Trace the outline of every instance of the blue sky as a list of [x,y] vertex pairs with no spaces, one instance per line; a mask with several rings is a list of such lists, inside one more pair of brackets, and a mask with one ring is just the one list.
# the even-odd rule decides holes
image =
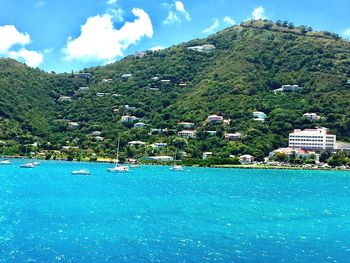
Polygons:
[[201,38],[229,26],[247,19],[267,18],[273,20],[288,20],[297,25],[303,24],[312,26],[316,30],[325,30],[335,32],[346,38],[350,37],[350,19],[348,15],[350,8],[350,0],[303,0],[293,1],[271,0],[267,1],[245,0],[144,0],[62,0],[58,1],[48,0],[0,0],[0,56],[15,58],[34,67],[38,67],[47,71],[68,72],[83,69],[90,66],[106,64],[120,59],[125,56],[136,52],[155,48],[166,47],[196,38]]

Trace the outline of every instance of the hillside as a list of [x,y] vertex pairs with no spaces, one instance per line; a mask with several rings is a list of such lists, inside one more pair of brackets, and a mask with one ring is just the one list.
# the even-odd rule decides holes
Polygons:
[[[169,147],[160,150],[149,147],[124,147],[124,156],[135,157],[156,154],[173,154],[177,149],[188,154],[182,158],[201,158],[203,152],[212,151],[219,157],[248,153],[261,159],[273,149],[287,145],[288,133],[294,129],[321,126],[328,127],[342,141],[350,141],[350,87],[347,83],[350,78],[350,43],[329,32],[312,32],[308,27],[296,27],[280,22],[274,24],[269,21],[249,21],[214,34],[205,39],[198,39],[160,51],[140,53],[110,65],[90,68],[83,72],[91,73],[91,78],[86,79],[72,74],[51,74],[30,68],[8,59],[0,59],[0,103],[1,127],[0,140],[7,142],[7,153],[12,154],[25,150],[20,144],[40,143],[33,150],[61,150],[63,146],[80,147],[88,156],[94,153],[103,156],[114,156],[117,137],[121,137],[122,146],[133,140],[149,142],[166,142]],[[198,138],[184,140],[176,136],[180,121],[194,122]],[[218,114],[231,121],[229,125],[206,125],[205,120],[210,114]],[[133,123],[124,124],[119,121],[126,114],[134,115],[147,125],[143,128],[133,128]],[[272,92],[286,84],[304,86],[301,92]],[[226,132],[238,132],[242,134],[241,140],[228,141],[223,138]],[[252,111],[261,111],[267,114],[266,122],[253,121]],[[305,112],[316,112],[322,118],[312,121],[302,117]],[[214,45],[215,49],[204,52],[188,48],[203,45]],[[150,129],[166,129],[160,134],[149,134]],[[59,101],[61,96],[71,96],[70,102]],[[206,131],[218,131],[216,136],[209,135]],[[70,127],[69,122],[77,122],[77,127]],[[100,130],[100,137],[90,134]],[[135,109],[125,109],[124,105],[129,105]],[[77,151],[66,153],[77,156]],[[78,88],[87,86],[84,90]]]

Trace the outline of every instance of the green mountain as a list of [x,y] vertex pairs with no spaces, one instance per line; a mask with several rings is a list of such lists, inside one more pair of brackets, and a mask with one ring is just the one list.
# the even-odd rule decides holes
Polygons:
[[[7,154],[23,153],[26,149],[22,145],[37,142],[38,146],[30,146],[31,151],[61,151],[63,146],[72,146],[84,149],[86,155],[96,154],[108,157],[114,156],[117,137],[121,138],[124,156],[135,157],[155,154],[173,154],[176,149],[186,152],[185,158],[201,158],[203,152],[210,151],[219,157],[247,153],[261,159],[274,149],[288,145],[288,133],[295,128],[306,128],[318,126],[328,127],[342,142],[350,140],[350,53],[350,43],[329,32],[315,32],[305,26],[297,27],[287,22],[247,21],[240,25],[229,28],[203,39],[197,39],[159,51],[138,53],[113,64],[85,69],[86,75],[45,73],[9,59],[0,59],[0,140],[7,143]],[[181,121],[193,122],[197,131],[197,138],[184,140],[176,136]],[[150,142],[166,142],[169,146],[163,150],[150,147],[123,147],[132,140]],[[210,114],[218,114],[231,121],[229,125],[208,125],[205,121]],[[124,124],[120,120],[123,115],[134,115],[147,125],[143,128],[133,128],[133,123]],[[304,88],[298,92],[273,92],[283,85],[298,85]],[[224,134],[238,132],[242,134],[241,140],[230,141],[224,140]],[[253,120],[253,111],[263,111],[267,116],[265,122]],[[308,120],[302,116],[307,112],[315,112],[321,117],[316,120]],[[163,129],[163,133],[150,135],[150,129]],[[77,151],[68,150],[67,155],[78,156]],[[218,131],[216,136],[209,135],[206,131]]]

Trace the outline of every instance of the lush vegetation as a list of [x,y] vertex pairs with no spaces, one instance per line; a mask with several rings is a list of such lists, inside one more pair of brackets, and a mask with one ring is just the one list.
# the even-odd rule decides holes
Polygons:
[[[350,86],[347,81],[350,77],[350,43],[329,32],[313,32],[311,28],[303,26],[297,27],[288,22],[248,21],[239,26],[231,27],[205,39],[198,39],[163,50],[126,58],[113,64],[85,69],[93,77],[85,79],[73,74],[46,73],[7,59],[0,59],[0,140],[6,143],[5,154],[22,154],[33,151],[44,152],[47,158],[66,157],[79,158],[81,148],[85,157],[114,157],[117,139],[121,139],[122,157],[141,157],[151,155],[173,155],[176,151],[181,159],[189,161],[202,158],[203,152],[209,151],[214,153],[214,159],[227,159],[231,155],[250,154],[260,161],[273,149],[287,146],[288,134],[294,128],[327,127],[342,141],[350,141]],[[196,123],[197,137],[193,139],[183,139],[176,136],[180,120]],[[219,114],[232,121],[228,125],[207,125],[205,119],[212,114]],[[134,115],[147,124],[144,128],[133,128],[133,123],[124,124],[119,121],[126,114]],[[305,88],[300,92],[276,93],[272,91],[285,84],[296,84]],[[209,53],[188,50],[189,46],[212,44],[216,49]],[[252,111],[264,111],[268,117],[264,123],[252,120]],[[224,140],[224,132],[240,132],[243,139],[231,141]],[[315,112],[322,118],[312,121],[302,117],[307,112]],[[134,140],[147,142],[146,146],[127,146],[128,142]],[[156,142],[165,142],[169,147],[157,149],[149,145]],[[60,95],[72,97],[71,102],[59,102]],[[160,133],[150,134],[150,128],[164,130]],[[90,133],[101,131],[103,140]],[[77,122],[80,126],[72,128],[68,122]],[[209,135],[206,131],[218,131],[216,136]],[[129,105],[136,108],[128,111],[123,105]],[[120,78],[124,74],[133,74],[128,78]],[[84,91],[78,89],[85,86],[90,88]],[[63,145],[74,147],[62,150]],[[100,97],[96,93],[108,93]]]

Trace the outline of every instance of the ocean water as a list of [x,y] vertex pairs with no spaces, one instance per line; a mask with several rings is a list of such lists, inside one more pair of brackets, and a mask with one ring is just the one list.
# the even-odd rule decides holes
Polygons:
[[[42,162],[41,166],[31,169],[18,168],[22,161],[16,160],[9,166],[0,166],[0,262],[239,262],[303,262],[307,263],[334,262],[350,262],[350,172],[312,171],[288,171],[231,169],[188,168],[181,172],[169,171],[168,167],[142,166],[126,174],[112,174],[105,171],[112,165],[68,162]],[[73,176],[70,171],[87,167],[91,171],[91,176]]]

